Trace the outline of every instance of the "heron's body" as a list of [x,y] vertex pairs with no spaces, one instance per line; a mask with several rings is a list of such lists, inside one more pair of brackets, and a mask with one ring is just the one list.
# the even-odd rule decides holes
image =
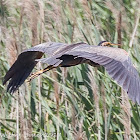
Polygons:
[[[140,104],[140,79],[138,73],[132,64],[127,52],[125,50],[118,48],[108,47],[106,46],[111,45],[111,43],[104,41],[97,46],[87,45],[89,44],[83,43],[79,43],[68,45],[68,44],[52,42],[40,44],[25,51],[19,55],[16,61],[7,73],[5,77],[4,78],[4,84],[9,80],[10,80],[9,84],[7,88],[10,92],[14,92],[27,78],[30,74],[32,70],[39,60],[42,63],[47,63],[49,66],[43,70],[40,71],[35,74],[35,76],[45,72],[53,68],[60,67],[68,67],[73,66],[84,63],[90,64],[92,66],[103,66],[111,77],[126,91],[131,99],[139,104]],[[41,58],[45,52],[46,55],[47,53],[47,58]]]

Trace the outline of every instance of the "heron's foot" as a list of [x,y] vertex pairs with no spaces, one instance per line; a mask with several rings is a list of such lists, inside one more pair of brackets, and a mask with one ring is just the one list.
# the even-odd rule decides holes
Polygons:
[[29,76],[29,80],[26,81],[28,82],[32,82],[30,81],[37,77],[45,71],[41,70],[39,71],[38,71],[34,73]]
[[33,79],[37,77],[41,74],[43,74],[43,73],[48,71],[54,68],[56,67],[54,67],[51,65],[41,70],[34,73],[29,76],[29,80],[26,81],[29,82]]

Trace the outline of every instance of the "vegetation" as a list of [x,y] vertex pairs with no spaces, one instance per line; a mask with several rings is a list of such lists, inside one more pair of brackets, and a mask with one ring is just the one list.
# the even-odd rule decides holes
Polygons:
[[[80,42],[86,42],[89,44],[97,45],[101,40],[107,40],[116,43],[121,41],[122,48],[128,51],[133,62],[138,71],[140,71],[140,26],[139,22],[140,14],[140,4],[139,0],[87,0],[15,0],[0,0],[0,94],[0,139],[35,139],[60,140],[64,139],[71,140],[94,140],[92,139],[118,140],[129,139],[140,140],[140,107],[128,100],[127,95],[122,90],[108,75],[102,68],[94,68],[88,65],[80,65],[68,68],[60,68],[50,71],[35,79],[30,83],[26,82],[17,92],[11,95],[6,92],[6,87],[2,85],[3,78],[6,72],[14,62],[21,51],[37,44],[50,41],[71,43]],[[35,71],[46,66],[44,65],[38,64]]]

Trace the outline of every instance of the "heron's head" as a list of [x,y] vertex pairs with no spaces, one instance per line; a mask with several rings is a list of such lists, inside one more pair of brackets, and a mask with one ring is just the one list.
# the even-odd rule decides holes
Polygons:
[[122,44],[116,44],[106,41],[102,41],[97,45],[100,46],[107,46],[116,45],[120,46]]

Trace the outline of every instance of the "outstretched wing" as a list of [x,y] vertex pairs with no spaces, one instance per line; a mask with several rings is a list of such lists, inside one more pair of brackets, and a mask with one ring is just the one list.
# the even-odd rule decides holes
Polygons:
[[38,58],[42,57],[43,53],[39,52],[25,52],[27,53],[22,53],[20,54],[15,62],[6,74],[4,78],[3,84],[5,84],[10,78],[10,81],[7,88],[7,91],[10,91],[10,93],[14,92],[25,80],[30,74],[32,70],[35,66],[38,63],[34,60],[37,58]]
[[128,54],[125,50],[117,48],[100,46],[91,46],[84,48],[84,46],[82,47],[78,47],[71,50],[66,53],[67,55],[71,55],[79,57],[85,58],[99,64],[100,65],[104,66],[109,75],[127,92],[130,99],[139,104],[140,104],[140,80],[138,72],[136,70],[131,62],[130,58],[129,58]]
[[20,54],[15,62],[6,74],[4,78],[3,84],[5,84],[10,78],[10,81],[8,85],[7,90],[8,91],[11,93],[15,91],[19,86],[23,84],[23,83],[30,74],[33,69],[37,63],[36,59],[40,59],[44,53],[48,53],[46,54],[51,55],[57,50],[59,50],[60,46],[64,46],[66,44],[62,43],[49,42],[47,43],[40,44],[36,46],[26,50]]
[[[65,53],[67,51],[72,49],[80,44],[84,44],[82,43],[78,43],[70,45],[63,43],[51,42],[46,43],[40,44],[31,48],[26,50],[20,54],[15,62],[6,74],[4,78],[4,80],[3,84],[5,84],[9,79],[10,81],[8,85],[7,90],[7,91],[14,92],[19,86],[23,84],[23,83],[30,74],[33,69],[37,63],[39,61],[35,61],[40,59],[44,53],[51,57],[52,58],[58,56],[61,54]],[[46,57],[45,60],[47,59]]]

